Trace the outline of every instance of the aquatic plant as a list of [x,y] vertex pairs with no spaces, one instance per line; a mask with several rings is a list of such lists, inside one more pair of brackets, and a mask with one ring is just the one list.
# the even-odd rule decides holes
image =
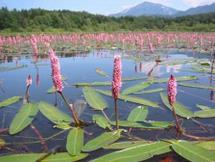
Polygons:
[[113,76],[112,85],[112,95],[114,100],[115,110],[115,116],[116,124],[116,128],[119,129],[118,120],[118,108],[117,101],[119,97],[120,91],[121,85],[122,87],[121,78],[121,57],[118,55],[117,54],[114,58]]
[[49,55],[51,63],[52,75],[53,85],[54,83],[55,88],[57,91],[61,96],[68,107],[71,111],[74,119],[75,125],[78,126],[80,125],[80,122],[77,115],[76,111],[74,109],[73,105],[70,103],[68,101],[64,95],[63,92],[63,87],[62,76],[60,70],[60,65],[58,57],[56,56],[54,51],[51,47],[49,50]]

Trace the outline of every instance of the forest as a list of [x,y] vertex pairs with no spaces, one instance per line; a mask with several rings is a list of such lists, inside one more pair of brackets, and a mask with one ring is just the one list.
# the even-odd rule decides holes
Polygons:
[[191,16],[177,17],[154,17],[150,16],[130,17],[119,17],[119,18],[107,16],[100,15],[96,15],[85,12],[74,12],[67,10],[56,10],[52,11],[41,9],[19,10],[9,10],[4,7],[0,9],[0,32],[3,33],[19,32],[20,33],[29,33],[33,32],[37,33],[42,32],[112,32],[135,31],[164,31],[201,32],[215,32],[215,13],[202,14],[198,15]]

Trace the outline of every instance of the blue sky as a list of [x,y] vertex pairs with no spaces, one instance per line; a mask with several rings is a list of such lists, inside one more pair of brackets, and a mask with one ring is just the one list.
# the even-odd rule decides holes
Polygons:
[[125,9],[136,5],[145,1],[155,2],[156,3],[160,3],[167,6],[182,10],[185,10],[191,7],[195,7],[201,5],[210,4],[215,1],[213,0],[0,0],[0,7],[7,7],[10,9],[16,8],[17,9],[21,9],[40,8],[52,10],[55,9],[68,9],[74,11],[86,11],[92,13],[102,14],[106,15],[114,13],[116,13]]

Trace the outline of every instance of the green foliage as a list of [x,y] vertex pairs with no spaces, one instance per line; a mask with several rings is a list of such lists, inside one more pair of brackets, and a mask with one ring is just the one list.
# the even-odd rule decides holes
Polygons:
[[84,133],[83,129],[79,128],[74,128],[71,130],[70,131],[67,137],[67,141],[66,148],[69,154],[72,155],[79,155],[81,152],[81,150],[84,144]]
[[37,114],[38,113],[38,109],[36,105],[35,104],[27,103],[29,104],[25,104],[19,111],[15,116],[13,119],[11,124],[10,125],[9,129],[9,133],[13,135],[14,134],[18,133],[28,126],[29,125],[30,125],[34,118]]
[[173,142],[172,146],[173,150],[181,156],[190,161],[195,162],[210,162],[215,161],[215,156],[214,152],[210,151],[207,150],[199,146],[195,145],[190,142],[186,142],[182,141],[183,142],[177,141],[175,142]]
[[96,114],[94,115],[93,116],[93,121],[100,127],[104,129],[107,128],[111,130],[112,130],[111,125],[110,125],[105,117],[101,115]]
[[137,106],[139,107],[134,108],[130,113],[127,120],[130,121],[136,122],[139,121],[144,121],[146,118],[148,114],[148,110],[147,108],[142,106]]
[[93,151],[98,149],[115,142],[116,141],[120,138],[120,133],[121,135],[122,130],[115,130],[117,131],[110,132],[106,132],[102,134],[90,141],[85,144],[82,150],[82,151],[87,152]]
[[45,102],[40,102],[38,105],[38,107],[41,113],[52,122],[58,125],[59,124],[66,123],[68,124],[72,122],[72,118],[67,114],[59,110],[55,107]]
[[[178,115],[185,118],[190,119],[188,118],[194,117],[194,113],[191,111],[186,107],[180,103],[176,101],[174,104],[173,104],[177,115]],[[167,97],[164,93],[160,93],[160,94],[163,104],[171,110],[172,110],[171,106],[170,105]]]
[[0,108],[8,106],[17,102],[21,99],[21,96],[15,96],[10,98],[9,98],[1,102],[0,103]]
[[142,82],[133,86],[129,87],[126,89],[122,91],[122,95],[125,95],[132,94],[136,92],[140,91],[146,88],[152,84],[148,82]]
[[[159,106],[157,103],[149,100],[137,97],[125,95],[120,95],[119,98],[120,99],[125,101],[128,102],[136,103],[141,105],[150,106],[156,108],[160,107]],[[112,96],[111,92],[110,91],[100,90],[97,89],[96,91],[104,95],[111,96]]]
[[[30,153],[26,154],[18,154],[3,156],[0,157],[0,161],[3,162],[15,162],[13,161],[20,162],[34,162],[41,158],[42,157],[46,155],[45,153]],[[67,153],[65,152],[60,153],[52,154],[43,160],[41,161],[46,162],[54,162],[58,161],[63,162],[70,162],[77,161],[83,159],[89,155],[87,154],[80,154],[76,156],[71,156]]]
[[102,110],[106,108],[107,108],[107,104],[100,94],[99,94],[93,89],[89,87],[85,87],[84,89],[83,87],[83,93],[86,100],[89,105],[96,110]]
[[139,16],[141,17],[119,17],[119,18],[97,15],[90,14],[86,12],[74,12],[66,10],[59,10],[51,11],[40,9],[20,10],[14,10],[10,11],[6,8],[0,8],[0,30],[3,30],[5,32],[60,32],[64,31],[73,32],[87,31],[85,32],[102,31],[142,31],[151,30],[174,31],[215,31],[215,26],[214,17],[215,13],[202,14],[198,15],[174,18]]
[[110,162],[108,161],[115,162],[134,162],[146,160],[156,155],[158,155],[166,153],[171,151],[170,146],[171,145],[165,142],[155,142],[153,143],[139,144],[139,145],[131,147],[128,147],[128,148],[105,155],[94,160],[91,162]]

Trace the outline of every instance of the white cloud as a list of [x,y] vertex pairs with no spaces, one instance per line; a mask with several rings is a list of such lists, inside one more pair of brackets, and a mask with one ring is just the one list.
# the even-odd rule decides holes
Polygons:
[[204,5],[210,4],[214,2],[215,2],[214,0],[183,0],[184,3],[192,7],[194,7]]

